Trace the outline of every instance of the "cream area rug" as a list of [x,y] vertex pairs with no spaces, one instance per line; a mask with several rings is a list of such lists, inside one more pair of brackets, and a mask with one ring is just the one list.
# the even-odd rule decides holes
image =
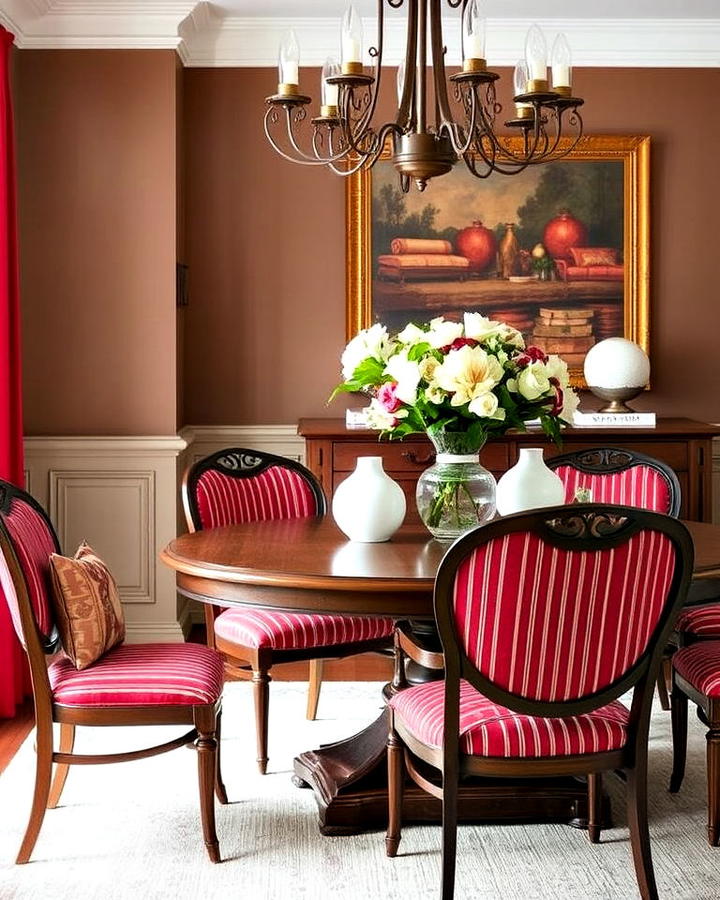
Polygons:
[[[245,682],[227,685],[223,726],[223,769],[231,805],[216,808],[223,863],[210,864],[201,839],[194,751],[183,749],[141,762],[71,769],[60,808],[48,811],[30,864],[17,867],[13,863],[27,820],[32,791],[34,755],[31,736],[0,779],[0,898],[47,900],[198,898],[216,900],[422,900],[439,897],[440,833],[438,826],[406,826],[397,859],[386,859],[382,832],[330,839],[319,834],[313,793],[295,788],[290,780],[293,755],[359,730],[379,713],[379,683],[324,683],[317,722],[304,720],[306,685],[277,682],[271,686],[269,775],[256,775],[251,690]],[[457,900],[496,900],[556,898],[619,900],[638,897],[624,815],[624,787],[608,776],[616,827],[603,833],[601,845],[590,845],[584,833],[561,825],[463,825],[458,831]],[[720,897],[720,848],[710,849],[706,842],[704,727],[691,714],[688,771],[681,794],[671,796],[666,789],[671,764],[669,715],[656,708],[651,731],[650,820],[656,873],[661,898],[704,900]],[[80,729],[76,745],[77,752],[101,752],[154,739],[169,729]]]

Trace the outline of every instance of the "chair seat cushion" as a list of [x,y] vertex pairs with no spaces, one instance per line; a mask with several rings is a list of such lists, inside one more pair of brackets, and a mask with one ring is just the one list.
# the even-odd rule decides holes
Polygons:
[[679,675],[701,693],[709,697],[720,696],[720,640],[698,642],[677,651],[672,658],[672,664]]
[[220,614],[215,621],[215,634],[223,639],[247,647],[259,648],[266,647],[278,650],[306,649],[391,637],[393,630],[393,620],[388,618],[374,618],[353,616],[293,613],[269,609],[252,609],[229,609]]
[[691,607],[684,610],[679,617],[675,627],[677,632],[683,632],[700,636],[713,636],[720,639],[720,603]]
[[223,679],[223,666],[221,658],[216,651],[199,644],[170,643],[123,645],[112,649],[94,664],[83,670],[77,670],[67,656],[56,661],[49,667],[49,676],[54,702],[66,706],[154,706],[207,704],[215,702],[221,694]]
[[[590,713],[564,718],[545,718],[519,714],[494,703],[478,692],[468,682],[460,681],[460,748],[462,753],[487,757],[518,758],[552,757],[609,751],[621,748],[626,742],[629,711],[619,700]],[[390,700],[396,716],[415,737],[425,744],[440,749],[443,741],[444,681],[435,681],[412,687],[397,694]]]

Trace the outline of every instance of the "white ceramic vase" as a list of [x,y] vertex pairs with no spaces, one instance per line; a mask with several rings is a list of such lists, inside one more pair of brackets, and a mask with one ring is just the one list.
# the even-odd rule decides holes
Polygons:
[[496,498],[497,511],[502,515],[506,515],[532,509],[563,504],[565,499],[565,486],[560,477],[544,464],[542,448],[522,448],[519,452],[519,461],[498,480]]
[[387,541],[403,522],[406,511],[406,501],[403,489],[384,472],[382,456],[371,457],[358,457],[355,471],[336,488],[332,502],[332,513],[338,527],[353,541],[369,543]]

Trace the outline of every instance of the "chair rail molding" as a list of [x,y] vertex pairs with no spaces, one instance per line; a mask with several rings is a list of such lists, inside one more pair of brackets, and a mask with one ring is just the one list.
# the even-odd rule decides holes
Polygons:
[[27,437],[24,442],[26,487],[48,511],[57,531],[63,552],[71,556],[80,542],[85,539],[107,563],[117,582],[125,613],[127,642],[182,641],[185,635],[178,619],[174,575],[158,561],[159,551],[177,534],[177,459],[187,445],[178,435],[129,437],[117,436]]

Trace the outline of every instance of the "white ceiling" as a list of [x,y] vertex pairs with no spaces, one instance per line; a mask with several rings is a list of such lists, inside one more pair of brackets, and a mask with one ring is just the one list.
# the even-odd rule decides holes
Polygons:
[[[720,0],[605,0],[601,3],[584,0],[486,0],[483,4],[487,18],[520,18],[526,20],[557,18],[563,19],[578,18],[628,19],[659,18],[685,19],[694,18],[716,19],[720,13]],[[252,18],[261,17],[305,18],[341,16],[350,0],[263,0],[214,0],[210,5],[223,15]],[[377,0],[353,0],[353,4],[360,14],[368,17],[374,15],[377,7]],[[103,0],[95,0],[96,5],[102,5]]]
[[[339,21],[349,0],[114,0],[0,0],[0,22],[14,34],[19,49],[175,48],[186,66],[276,66],[278,43],[284,31],[293,26],[301,46],[301,66],[321,66],[327,56],[338,53]],[[554,33],[563,30],[571,43],[574,66],[720,67],[720,0],[521,0],[483,0],[488,21],[487,58],[492,66],[515,65],[529,24],[539,22],[551,40]],[[384,63],[397,64],[403,54],[406,3],[398,11],[387,8]],[[448,63],[459,62],[459,12],[443,4]],[[367,44],[374,43],[376,0],[353,0],[364,21]]]

